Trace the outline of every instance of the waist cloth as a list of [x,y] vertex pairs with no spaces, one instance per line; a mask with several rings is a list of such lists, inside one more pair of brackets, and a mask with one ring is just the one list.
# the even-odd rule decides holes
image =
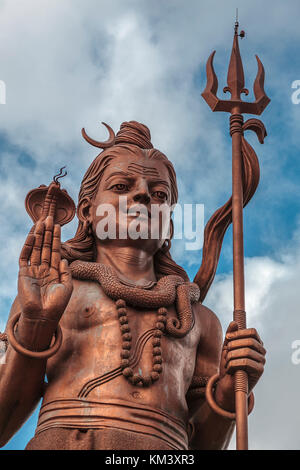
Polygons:
[[137,404],[123,400],[88,400],[80,398],[73,398],[69,399],[63,398],[48,402],[41,407],[36,431],[36,435],[51,428],[95,429],[114,428],[137,432],[149,436],[156,437],[168,443],[168,445],[176,450],[188,450],[188,442],[187,427],[183,420],[173,416],[160,409],[155,408],[145,405]]

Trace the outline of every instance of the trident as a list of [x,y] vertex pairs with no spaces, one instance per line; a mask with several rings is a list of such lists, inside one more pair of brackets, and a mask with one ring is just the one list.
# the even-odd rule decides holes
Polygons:
[[[264,68],[257,55],[258,70],[253,89],[255,97],[255,102],[246,102],[241,100],[241,93],[248,95],[249,91],[244,86],[244,71],[239,49],[238,37],[244,38],[244,31],[238,32],[239,24],[237,18],[235,22],[233,44],[227,78],[227,85],[223,91],[231,93],[231,100],[221,100],[217,97],[218,81],[213,66],[215,51],[210,55],[206,66],[207,82],[206,87],[202,95],[213,112],[219,111],[230,112],[230,134],[232,138],[232,212],[233,234],[233,270],[234,304],[233,320],[238,324],[239,329],[246,329],[246,320],[244,286],[244,258],[243,235],[243,206],[247,203],[243,189],[243,161],[245,150],[245,145],[255,153],[243,137],[243,132],[249,129],[255,131],[261,144],[267,134],[263,123],[257,119],[248,119],[244,124],[242,113],[260,115],[264,110],[270,101],[264,90]],[[234,416],[236,421],[236,450],[246,450],[248,446],[248,425],[247,421],[248,415],[248,377],[246,371],[240,370],[235,373],[235,403],[236,411]],[[230,414],[218,407],[217,412],[224,416]]]

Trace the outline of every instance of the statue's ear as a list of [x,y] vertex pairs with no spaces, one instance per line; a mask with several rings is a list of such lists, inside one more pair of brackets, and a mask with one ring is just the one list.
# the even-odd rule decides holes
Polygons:
[[170,241],[173,237],[174,233],[174,225],[172,217],[170,220]]
[[92,204],[90,198],[86,197],[82,199],[78,205],[77,209],[77,213],[78,219],[82,222],[88,221],[88,220],[91,216],[91,210]]

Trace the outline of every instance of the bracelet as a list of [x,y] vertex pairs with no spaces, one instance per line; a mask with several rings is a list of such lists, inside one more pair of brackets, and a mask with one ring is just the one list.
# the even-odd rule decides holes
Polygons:
[[[218,405],[215,400],[213,394],[213,388],[215,384],[219,378],[219,374],[214,374],[209,380],[207,384],[205,393],[207,402],[211,409],[216,413],[224,417],[233,420],[237,419],[236,418],[236,413],[225,410]],[[254,407],[254,396],[253,392],[251,392],[248,398],[248,415],[251,413]]]
[[6,344],[6,348],[7,350],[8,341],[7,334],[5,333],[1,333],[0,331],[0,341],[4,342]]
[[7,333],[10,345],[19,353],[22,355],[38,359],[45,359],[49,358],[55,354],[61,346],[62,342],[62,331],[60,326],[58,324],[54,334],[55,338],[54,344],[48,349],[44,351],[32,351],[27,349],[20,345],[15,336],[14,330],[15,326],[19,319],[22,313],[17,313],[12,317],[8,323],[7,328]]

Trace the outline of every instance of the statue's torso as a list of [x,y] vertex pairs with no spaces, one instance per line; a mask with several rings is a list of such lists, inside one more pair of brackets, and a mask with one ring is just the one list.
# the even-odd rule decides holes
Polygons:
[[[130,403],[134,407],[153,408],[186,422],[187,418],[187,407],[185,396],[194,372],[196,353],[201,331],[201,321],[195,314],[195,323],[193,328],[183,339],[163,335],[161,341],[163,370],[158,381],[148,387],[132,386],[122,374],[120,367],[121,359],[120,355],[122,342],[119,322],[115,302],[108,297],[97,282],[74,280],[74,290],[70,301],[60,323],[63,331],[63,343],[58,353],[48,361],[47,372],[48,384],[44,397],[43,405],[62,399],[77,399],[82,403],[102,402],[106,404],[113,403],[121,404],[124,410]],[[131,354],[135,354],[138,362],[133,371],[147,376],[151,371],[153,358],[151,329],[155,327],[157,312],[127,307],[127,315],[132,337],[132,345]],[[176,316],[175,308],[168,309],[168,315]]]

